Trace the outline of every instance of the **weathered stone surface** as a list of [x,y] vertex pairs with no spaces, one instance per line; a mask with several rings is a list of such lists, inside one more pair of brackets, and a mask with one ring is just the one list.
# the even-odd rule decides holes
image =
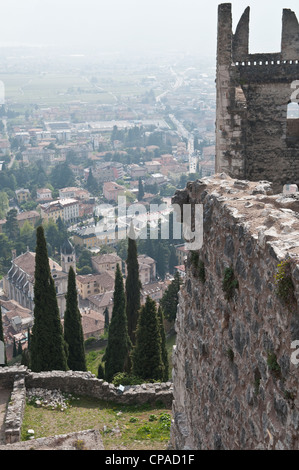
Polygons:
[[[283,200],[272,194],[251,194],[258,183],[248,182],[244,185],[238,185],[228,176],[216,175],[196,183],[196,200],[191,184],[182,193],[176,195],[176,200],[202,203],[201,190],[206,194],[202,204],[213,205],[213,213],[208,230],[203,232],[203,247],[198,251],[200,260],[209,260],[205,267],[207,281],[204,285],[192,272],[190,261],[186,261],[186,277],[179,296],[179,304],[175,328],[177,332],[176,348],[173,357],[173,416],[179,417],[172,422],[171,444],[174,449],[299,449],[298,428],[299,424],[298,375],[298,365],[291,363],[291,356],[294,350],[291,346],[292,341],[299,338],[299,281],[298,277],[299,255],[299,219],[295,210],[285,211]],[[277,272],[278,264],[288,256],[292,259],[291,273],[296,302],[290,310],[277,296],[274,276]],[[226,267],[232,267],[238,284],[235,295],[227,299],[222,284]],[[293,229],[291,236],[280,228],[282,223],[291,225]],[[262,244],[259,239],[260,227],[266,227]],[[241,216],[236,225],[234,208]],[[271,237],[267,233],[271,223]],[[276,366],[272,355],[278,359]],[[251,206],[244,204],[250,200]],[[294,206],[298,203],[293,199]]]

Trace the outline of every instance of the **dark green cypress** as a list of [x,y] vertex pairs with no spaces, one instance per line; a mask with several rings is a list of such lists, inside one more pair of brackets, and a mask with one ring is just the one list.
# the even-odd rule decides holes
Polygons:
[[137,326],[138,316],[141,304],[141,299],[140,301],[141,293],[141,283],[139,277],[139,270],[136,240],[129,235],[128,242],[128,251],[126,263],[127,265],[127,275],[125,289],[126,287],[126,310],[128,326],[128,333],[133,346],[135,343],[135,333]]
[[76,285],[76,276],[73,268],[70,266],[68,277],[68,286],[66,298],[66,308],[64,316],[64,337],[65,341],[68,346],[68,366],[70,370],[79,371],[86,371],[86,365],[82,324],[80,311],[78,307],[78,299]]
[[30,367],[33,372],[49,371],[54,370],[67,370],[67,363],[66,350],[60,318],[56,295],[55,286],[50,270],[48,256],[47,247],[43,227],[39,226],[36,232],[37,239],[36,246],[35,269],[34,296],[34,322],[32,330],[30,349],[30,353],[31,363]]
[[107,306],[104,311],[104,317],[105,321],[104,326],[104,331],[105,333],[108,332],[109,328],[109,312]]
[[27,331],[27,349],[30,350],[31,336],[30,328],[28,328]]
[[133,374],[145,380],[158,380],[163,381],[164,368],[162,358],[161,345],[160,322],[158,317],[156,305],[155,301],[148,296],[145,304],[141,307],[136,334],[136,343],[132,353],[132,370]]
[[17,355],[22,355],[22,350],[23,352],[22,346],[20,340],[18,343]]
[[15,338],[13,340],[13,357],[14,359],[17,355],[17,350]]
[[170,252],[168,262],[168,270],[170,274],[174,274],[175,270],[175,267],[178,263],[178,259],[176,253],[175,247],[172,244],[170,247]]
[[163,379],[166,383],[169,379],[169,366],[168,355],[166,345],[166,337],[164,323],[164,314],[162,309],[160,305],[158,308],[158,316],[160,328],[161,344],[161,352],[162,360],[164,368],[163,375]]
[[98,379],[103,379],[101,380],[105,379],[105,375],[104,368],[102,363],[100,363],[98,367],[98,371],[97,376]]
[[105,362],[105,378],[108,382],[112,382],[113,376],[117,373],[127,371],[128,366],[127,363],[129,352],[131,348],[131,344],[127,327],[126,306],[126,302],[123,277],[118,263],[115,277],[114,300],[111,321],[109,326],[108,341],[103,361]]
[[7,360],[5,347],[4,338],[3,325],[2,321],[2,317],[1,304],[0,306],[0,341],[3,342],[4,346],[4,364],[1,364],[0,362],[0,368],[1,366],[3,367],[7,365]]
[[177,308],[179,301],[179,292],[181,284],[181,281],[179,273],[176,273],[171,283],[165,291],[161,300],[161,304],[166,319],[171,322],[175,321],[176,318]]

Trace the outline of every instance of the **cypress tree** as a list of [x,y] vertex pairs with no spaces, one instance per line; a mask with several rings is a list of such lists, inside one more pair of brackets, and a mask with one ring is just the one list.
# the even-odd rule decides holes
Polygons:
[[27,331],[27,349],[30,350],[31,335],[30,328],[28,328]]
[[168,264],[168,270],[170,274],[174,274],[175,267],[178,263],[178,259],[176,253],[175,247],[172,245],[171,244],[169,257]]
[[86,365],[83,334],[80,310],[78,307],[78,301],[76,285],[76,278],[74,270],[71,265],[68,275],[68,286],[66,298],[66,308],[64,316],[64,337],[65,341],[68,346],[68,366],[70,370],[79,371],[86,371]]
[[177,308],[179,300],[179,292],[181,284],[181,281],[179,273],[176,273],[171,283],[165,291],[161,300],[161,304],[166,319],[171,322],[176,319]]
[[103,365],[101,362],[98,367],[98,371],[97,376],[98,379],[103,379],[105,378],[105,374]]
[[162,359],[161,344],[160,323],[157,312],[156,304],[154,300],[147,296],[145,304],[141,307],[136,334],[136,343],[132,353],[132,370],[133,374],[145,380],[163,380],[164,368]]
[[139,277],[139,269],[137,251],[137,247],[136,240],[129,235],[128,242],[128,251],[126,263],[127,265],[126,292],[126,311],[128,326],[128,333],[133,346],[135,343],[135,333],[137,326],[138,316],[140,308],[141,302],[140,298],[141,284]]
[[166,383],[168,381],[169,377],[169,366],[168,355],[166,347],[166,338],[164,324],[164,314],[162,309],[160,305],[158,308],[158,316],[160,328],[161,344],[161,353],[163,365],[164,366],[163,379]]
[[105,318],[104,327],[104,331],[105,333],[108,332],[109,328],[109,312],[107,306],[104,311],[104,320]]
[[30,367],[33,372],[57,370],[67,370],[67,362],[66,351],[62,328],[56,296],[55,285],[50,271],[47,248],[43,227],[39,226],[36,232],[36,246],[35,269],[34,298],[34,322],[32,330],[30,349],[31,364]]
[[131,348],[131,344],[127,327],[126,306],[126,302],[123,277],[118,263],[115,278],[114,298],[114,302],[108,336],[108,342],[103,360],[105,363],[105,378],[108,382],[112,381],[114,375],[119,372],[129,371],[127,363],[129,352]]
[[163,242],[159,240],[156,252],[157,268],[157,272],[163,281],[164,280],[166,275],[167,267],[167,259],[166,261],[167,255],[167,250]]
[[22,355],[23,350],[22,347],[20,340],[18,343],[17,355]]
[[[0,368],[1,366],[3,367],[7,365],[7,360],[5,347],[4,340],[4,335],[3,328],[2,317],[1,304],[0,306],[0,342],[3,342],[4,346],[4,362],[2,365],[0,361]],[[0,358],[1,360],[1,356]]]
[[17,349],[15,339],[14,337],[13,342],[13,357],[14,359],[17,355]]

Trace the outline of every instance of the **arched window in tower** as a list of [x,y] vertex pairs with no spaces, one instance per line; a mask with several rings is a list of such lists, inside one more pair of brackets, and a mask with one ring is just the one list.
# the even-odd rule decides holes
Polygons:
[[287,109],[287,116],[286,137],[287,145],[290,147],[298,146],[299,144],[299,103],[298,103],[294,101],[289,103]]
[[299,119],[299,106],[297,102],[291,102],[288,104],[287,113],[287,119]]

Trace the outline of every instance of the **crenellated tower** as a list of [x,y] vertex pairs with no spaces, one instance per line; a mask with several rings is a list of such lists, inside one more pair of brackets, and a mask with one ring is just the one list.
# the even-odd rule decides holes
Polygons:
[[282,23],[281,52],[249,54],[249,38],[250,8],[246,7],[234,34],[232,28],[232,11],[230,2],[218,6],[217,74],[216,78],[217,96],[216,127],[216,173],[224,172],[235,178],[255,181],[264,180],[272,181],[275,190],[280,191],[283,185],[289,183],[299,183],[299,119],[288,114],[289,104],[298,104],[299,99],[294,100],[296,83],[299,79],[299,25],[295,13],[287,8],[283,10]]

